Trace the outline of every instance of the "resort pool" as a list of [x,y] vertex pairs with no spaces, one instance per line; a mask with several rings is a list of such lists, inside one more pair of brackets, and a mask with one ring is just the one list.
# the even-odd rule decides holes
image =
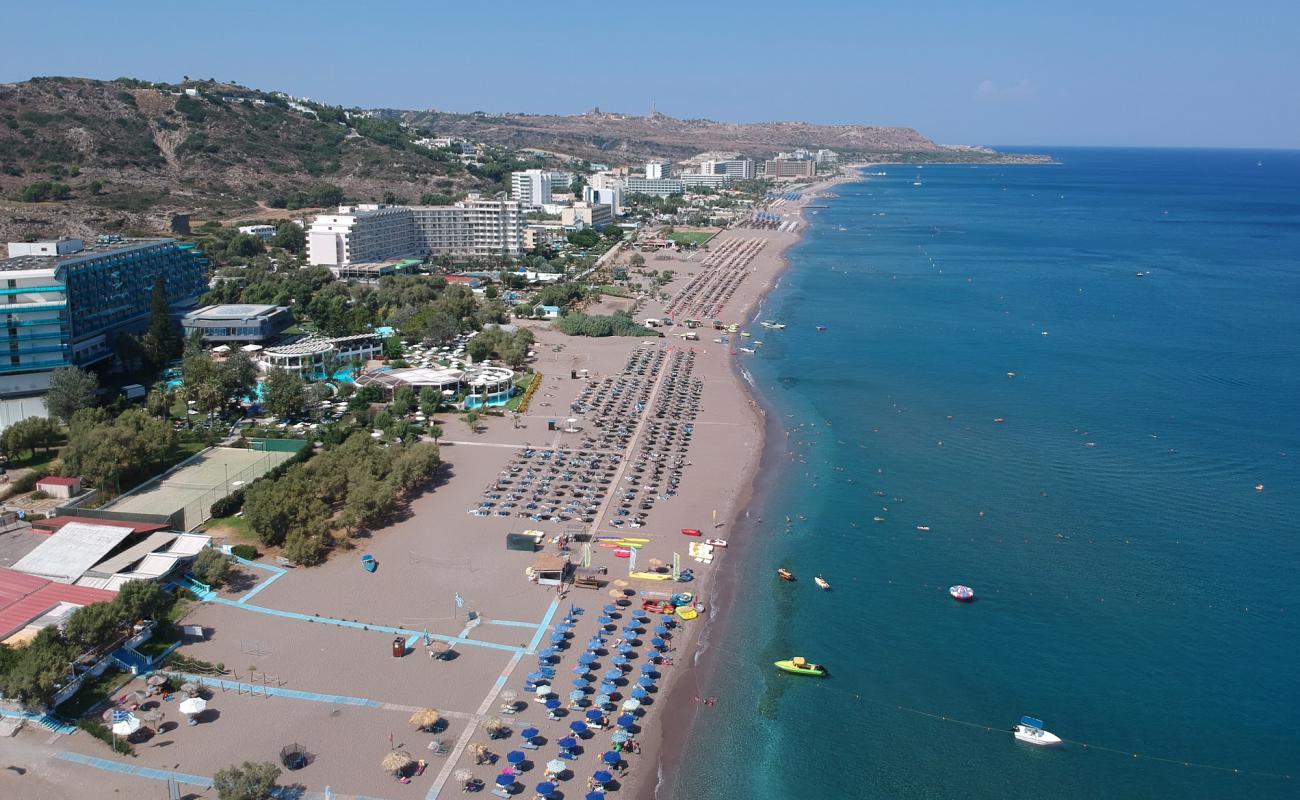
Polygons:
[[483,403],[480,396],[476,395],[467,396],[464,402],[464,409],[470,409],[479,408],[484,406],[491,407],[503,406],[508,403],[513,394],[513,389],[500,392],[488,394],[487,403]]

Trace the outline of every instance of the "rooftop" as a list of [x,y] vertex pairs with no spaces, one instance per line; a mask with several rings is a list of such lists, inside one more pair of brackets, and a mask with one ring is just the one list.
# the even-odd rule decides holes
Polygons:
[[62,265],[87,260],[107,254],[132,250],[174,241],[169,238],[156,238],[152,239],[125,239],[90,243],[78,251],[61,255],[26,255],[0,260],[0,271],[12,271],[54,269]]
[[6,638],[62,603],[85,605],[113,600],[114,592],[50,582],[46,579],[5,568],[0,568],[0,639]]
[[190,312],[185,315],[187,319],[224,320],[242,320],[256,317],[272,315],[284,307],[273,305],[231,304],[205,306]]

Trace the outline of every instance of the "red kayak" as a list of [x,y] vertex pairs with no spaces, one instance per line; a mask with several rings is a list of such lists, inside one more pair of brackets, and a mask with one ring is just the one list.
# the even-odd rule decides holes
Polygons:
[[698,537],[702,536],[701,530],[685,528],[681,530],[681,534],[689,536]]
[[619,558],[630,558],[633,552],[629,549],[614,549],[614,555]]

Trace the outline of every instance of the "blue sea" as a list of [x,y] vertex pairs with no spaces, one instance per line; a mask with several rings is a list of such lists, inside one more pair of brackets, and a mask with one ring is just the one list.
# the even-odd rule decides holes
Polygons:
[[[753,328],[760,352],[740,357],[769,413],[770,444],[747,526],[737,530],[702,661],[700,694],[718,699],[697,713],[682,764],[659,794],[676,798],[1300,798],[1300,233],[1300,152],[1044,148],[1060,165],[880,167],[810,213],[808,233],[757,318],[787,322],[784,332]],[[1023,714],[1038,717],[1068,744],[1052,751],[1016,743],[1007,731]],[[825,680],[784,675],[771,662],[798,654],[831,668]],[[978,594],[969,606],[951,601],[947,588],[961,582]],[[799,576],[793,585],[775,580],[780,565]],[[833,590],[817,590],[813,575],[824,574]]]

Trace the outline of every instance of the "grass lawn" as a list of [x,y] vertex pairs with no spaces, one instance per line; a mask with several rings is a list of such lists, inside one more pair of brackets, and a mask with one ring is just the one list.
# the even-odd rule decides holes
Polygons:
[[[8,470],[20,469],[30,469],[40,472],[48,472],[49,464],[59,457],[60,450],[57,446],[47,451],[40,449],[34,454],[23,459],[11,460],[4,464]],[[65,439],[61,444],[67,443]]]
[[220,518],[213,518],[208,520],[205,530],[206,534],[213,535],[222,534],[238,540],[258,544],[257,536],[251,529],[246,519],[240,515]]
[[702,245],[712,239],[718,233],[715,231],[676,231],[666,237],[671,241],[684,244]]
[[125,681],[129,674],[126,670],[114,667],[105,671],[101,676],[87,680],[74,695],[55,709],[59,716],[68,720],[77,720],[94,706],[108,697],[108,692],[114,690]]

